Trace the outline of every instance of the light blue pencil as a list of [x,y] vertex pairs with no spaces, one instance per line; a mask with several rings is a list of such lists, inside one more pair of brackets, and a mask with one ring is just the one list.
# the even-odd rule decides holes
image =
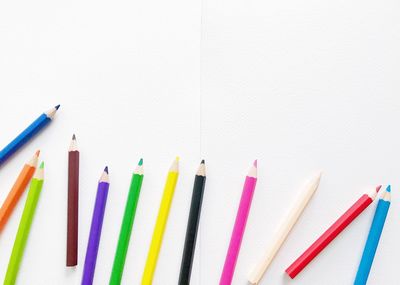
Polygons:
[[379,242],[380,238],[385,222],[390,205],[391,201],[391,186],[389,185],[383,195],[379,200],[371,226],[368,237],[366,242],[361,260],[354,283],[354,285],[366,285],[370,271],[374,258]]
[[2,164],[20,148],[35,135],[50,122],[53,118],[60,105],[57,106],[42,114],[23,131],[12,141],[0,151],[0,165]]

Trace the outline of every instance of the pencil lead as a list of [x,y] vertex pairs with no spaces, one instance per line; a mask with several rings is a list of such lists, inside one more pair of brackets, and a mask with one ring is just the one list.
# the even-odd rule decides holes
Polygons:
[[41,169],[45,168],[44,167],[44,161],[42,161],[39,167]]
[[40,154],[40,150],[38,150],[35,152],[35,156],[38,157]]
[[60,106],[60,104],[59,104],[55,106],[55,109],[58,110]]
[[107,165],[104,169],[104,173],[105,171],[108,175],[109,171],[108,173],[108,167]]
[[383,185],[378,185],[376,188],[376,192],[378,193],[382,186]]
[[388,185],[386,189],[386,192],[391,192],[391,185]]
[[75,134],[73,134],[72,139],[72,140],[76,140],[76,138]]
[[205,160],[203,158],[201,161],[201,164],[205,164]]
[[257,159],[253,162],[253,166],[257,168]]
[[143,164],[143,159],[141,158],[138,164],[140,166],[144,165]]

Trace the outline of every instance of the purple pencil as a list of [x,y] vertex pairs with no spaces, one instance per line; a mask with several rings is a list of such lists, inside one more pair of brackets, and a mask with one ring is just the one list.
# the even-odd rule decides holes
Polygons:
[[93,213],[91,226],[90,231],[85,260],[81,285],[92,285],[94,276],[99,245],[101,234],[104,215],[107,199],[109,184],[108,167],[105,168],[99,180],[95,204]]

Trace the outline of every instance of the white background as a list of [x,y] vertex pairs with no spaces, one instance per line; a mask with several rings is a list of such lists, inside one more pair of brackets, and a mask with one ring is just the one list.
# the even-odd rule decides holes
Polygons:
[[[98,178],[105,165],[109,165],[111,183],[95,277],[95,285],[108,283],[131,173],[140,157],[144,157],[145,175],[123,279],[123,284],[139,284],[145,261],[168,167],[176,155],[181,156],[181,171],[153,284],[168,285],[177,283],[194,174],[202,157],[206,159],[208,175],[197,250],[192,276],[192,284],[218,284],[246,172],[254,159],[259,158],[259,179],[234,278],[234,284],[246,284],[246,276],[265,248],[303,183],[317,170],[324,170],[320,187],[266,274],[262,284],[284,284],[323,285],[352,284],[376,204],[372,205],[294,280],[289,280],[283,273],[285,268],[367,189],[378,184],[392,184],[393,201],[368,284],[397,284],[400,231],[398,202],[400,143],[398,123],[400,119],[400,22],[398,1],[297,1],[227,0],[69,1],[21,0],[0,2],[0,114],[1,124],[0,148],[5,145],[43,111],[59,103],[61,107],[53,123],[0,168],[0,200],[4,200],[22,165],[38,148],[45,163],[45,182],[30,234],[17,283],[34,285],[79,284],[81,276]],[[67,190],[67,150],[72,133],[76,133],[81,154],[79,265],[75,270],[65,268]],[[4,277],[25,199],[25,193],[0,237],[0,280]]]

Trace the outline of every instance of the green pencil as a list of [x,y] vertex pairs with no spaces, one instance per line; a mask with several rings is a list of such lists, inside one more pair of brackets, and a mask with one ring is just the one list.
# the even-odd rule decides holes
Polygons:
[[112,285],[121,284],[124,266],[128,249],[131,233],[140,192],[143,179],[143,159],[140,159],[137,167],[133,173],[130,187],[128,197],[126,203],[124,215],[122,223],[117,247],[115,256],[111,275],[109,284]]
[[4,285],[14,285],[16,281],[17,276],[29,233],[35,211],[42,188],[43,182],[44,167],[44,163],[42,162],[39,167],[36,171],[33,177],[31,182],[29,191],[22,215],[17,233],[8,266],[4,282]]

